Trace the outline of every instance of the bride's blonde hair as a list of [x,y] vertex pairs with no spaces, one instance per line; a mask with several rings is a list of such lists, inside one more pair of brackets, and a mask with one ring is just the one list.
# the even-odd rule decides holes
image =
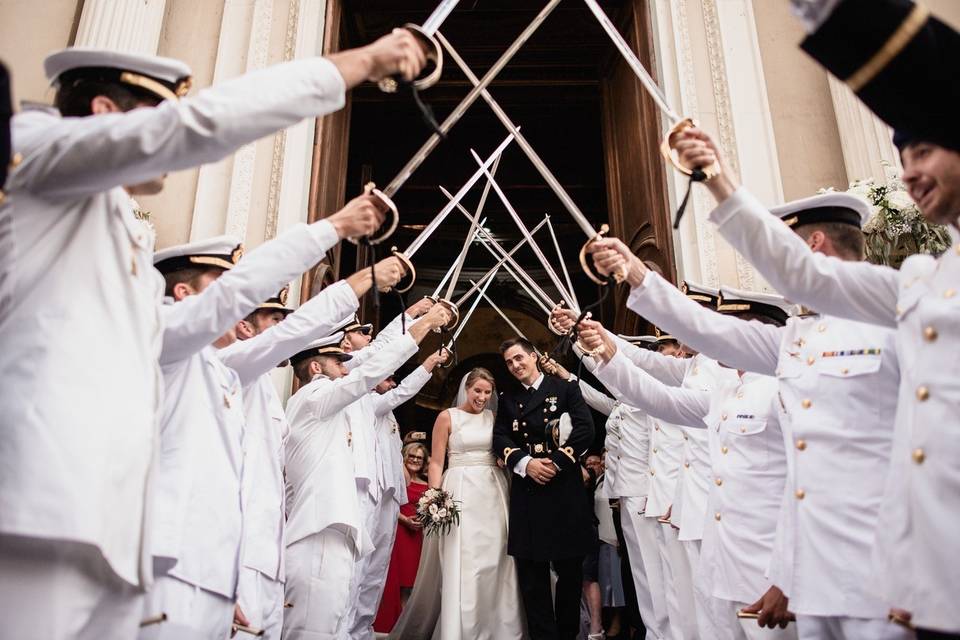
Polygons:
[[489,382],[493,388],[493,393],[496,393],[496,385],[495,380],[492,374],[488,369],[481,367],[474,367],[468,374],[464,383],[464,388],[468,389],[479,379],[485,380]]

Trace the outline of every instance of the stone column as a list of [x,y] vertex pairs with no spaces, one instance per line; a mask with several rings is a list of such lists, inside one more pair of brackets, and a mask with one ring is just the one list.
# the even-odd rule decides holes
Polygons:
[[163,20],[166,0],[84,0],[74,45],[81,46],[107,48],[125,52],[153,55],[157,53],[158,46]]
[[885,162],[897,170],[900,170],[899,154],[892,142],[892,130],[869,110],[844,83],[830,75],[829,80],[830,91],[840,135],[841,145],[848,181],[872,178],[879,180],[886,179]]

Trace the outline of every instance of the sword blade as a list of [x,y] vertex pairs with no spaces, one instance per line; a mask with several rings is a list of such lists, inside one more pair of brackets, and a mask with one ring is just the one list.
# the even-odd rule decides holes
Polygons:
[[[475,86],[440,125],[439,130],[445,135],[460,119],[467,110],[512,58],[519,49],[531,36],[558,4],[561,0],[551,0],[486,73],[482,81],[474,82]],[[434,132],[395,177],[382,191],[389,197],[393,196],[423,162],[441,140],[441,136]],[[439,31],[433,35],[438,38],[443,38]]]
[[[566,291],[564,286],[525,226],[523,222],[492,175],[484,168],[484,172],[501,201],[536,255],[553,283],[568,306],[579,313],[579,308]],[[478,163],[482,164],[482,159],[471,149],[472,155]]]
[[[466,315],[461,318],[459,325],[452,338],[452,341],[455,341],[463,330],[480,302],[481,296],[485,297],[485,293],[490,284],[493,282],[494,278],[490,277],[480,290],[480,295],[475,297]],[[470,284],[474,284],[472,280]]]
[[560,264],[569,292],[575,303],[579,306],[578,300],[562,253],[552,224],[549,215],[547,215],[547,227],[559,260]]
[[[448,281],[456,267],[456,263],[453,263],[447,271],[434,291],[431,297],[437,297]],[[487,223],[485,217],[480,223],[481,226]],[[475,239],[478,234],[474,234]]]
[[[478,280],[479,284],[473,286],[455,302],[458,307],[476,291],[478,287],[494,275],[497,271],[506,261],[508,256],[512,257],[512,255],[528,242],[525,238],[514,246],[507,255],[502,258],[483,276]],[[539,223],[535,228],[529,232],[531,236],[537,232],[545,223],[545,220]]]
[[640,61],[629,45],[610,20],[595,0],[583,0],[586,4],[639,80],[656,105],[673,123],[683,119],[669,105],[665,94]]
[[430,36],[434,35],[441,25],[458,4],[460,0],[442,0],[427,19],[421,26],[422,31]]
[[527,337],[509,318],[500,308],[495,302],[486,295],[485,291],[481,291],[480,296],[477,298],[481,297],[486,300],[489,305],[493,308],[515,333],[519,337],[529,341]]
[[476,171],[461,188],[454,197],[421,232],[407,248],[404,253],[408,258],[412,258],[417,251],[443,221],[446,217],[479,179],[484,175],[484,171],[503,151],[514,138],[511,133],[483,163],[485,169]]
[[[551,309],[555,304],[550,297],[536,282],[512,257],[508,256],[506,252],[492,236],[481,226],[477,231],[477,237],[481,244],[496,260],[507,255],[507,262],[503,265],[505,270],[516,280],[535,303],[542,308],[545,313],[549,314]],[[459,202],[456,206],[466,218],[471,219],[470,212]],[[441,191],[449,200],[453,197],[446,189],[441,186]],[[549,306],[543,305],[544,300]],[[531,290],[537,291],[535,295]]]
[[[469,249],[472,244],[476,234],[478,227],[477,221],[483,210],[490,188],[490,184],[488,181],[484,186],[480,201],[476,210],[475,215],[470,218],[470,227],[464,241],[461,253],[458,259],[454,273],[448,285],[445,298],[449,300],[452,296],[458,283],[459,277]],[[499,165],[502,155],[499,155],[495,161],[491,169],[491,174],[495,175]]]
[[[513,134],[518,144],[544,179],[560,200],[578,225],[589,239],[596,237],[597,233],[585,216],[530,144],[525,139],[501,107],[485,89],[479,92],[491,109],[507,130]],[[480,89],[480,82],[449,42],[438,32],[435,36],[474,86]]]

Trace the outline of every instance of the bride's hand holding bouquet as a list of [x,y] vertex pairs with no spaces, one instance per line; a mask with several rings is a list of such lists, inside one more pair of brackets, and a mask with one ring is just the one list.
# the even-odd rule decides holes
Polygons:
[[429,488],[418,500],[416,518],[421,524],[426,535],[443,535],[449,532],[450,528],[455,525],[459,525],[460,517],[460,508],[450,492],[437,488]]

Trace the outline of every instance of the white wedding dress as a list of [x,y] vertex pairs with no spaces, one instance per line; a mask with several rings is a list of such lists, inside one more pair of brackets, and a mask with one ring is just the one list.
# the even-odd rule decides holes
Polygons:
[[506,475],[497,465],[492,449],[493,413],[489,410],[476,414],[450,408],[451,430],[447,446],[449,465],[443,477],[442,488],[451,493],[461,508],[460,523],[443,536],[426,535],[413,592],[389,638],[401,640],[512,640],[526,637],[522,606],[514,561],[506,552],[509,494]]

